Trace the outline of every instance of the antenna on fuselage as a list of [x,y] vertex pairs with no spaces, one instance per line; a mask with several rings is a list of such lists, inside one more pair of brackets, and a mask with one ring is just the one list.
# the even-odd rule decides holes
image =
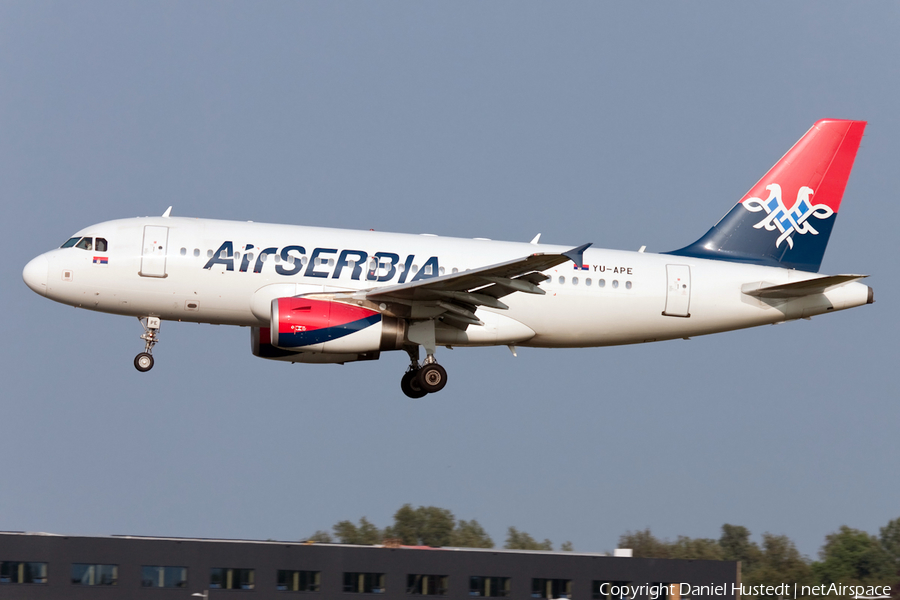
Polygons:
[[172,206],[171,206],[166,209],[166,210],[162,215],[162,217],[166,218],[170,217],[171,212],[172,210]]

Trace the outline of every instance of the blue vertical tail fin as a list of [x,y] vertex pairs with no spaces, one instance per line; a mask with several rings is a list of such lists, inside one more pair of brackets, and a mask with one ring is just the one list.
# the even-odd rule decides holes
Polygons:
[[821,263],[866,124],[862,121],[826,119],[817,122],[745,195],[736,206],[701,238],[692,244],[668,254],[766,265],[817,272]]

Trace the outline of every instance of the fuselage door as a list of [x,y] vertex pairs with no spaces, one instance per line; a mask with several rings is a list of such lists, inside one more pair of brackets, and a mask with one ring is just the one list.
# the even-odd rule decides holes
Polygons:
[[147,277],[166,277],[166,257],[167,247],[168,227],[146,225],[144,228],[141,265],[140,275]]
[[685,317],[690,317],[690,296],[691,292],[690,271],[690,267],[686,265],[667,265],[667,286],[666,307],[662,314],[666,316]]

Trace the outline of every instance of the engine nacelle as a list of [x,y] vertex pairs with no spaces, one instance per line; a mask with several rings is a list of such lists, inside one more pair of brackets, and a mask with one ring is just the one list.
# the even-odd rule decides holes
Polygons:
[[378,360],[380,356],[379,351],[360,353],[320,353],[291,351],[273,347],[270,343],[271,336],[269,327],[251,327],[251,350],[254,356],[271,360],[276,360],[294,363],[331,364],[342,364],[350,362],[374,360]]
[[406,321],[386,316],[370,308],[330,300],[305,297],[288,297],[272,300],[271,308],[270,344],[274,347],[295,352],[322,353],[362,353],[402,349],[406,334]]

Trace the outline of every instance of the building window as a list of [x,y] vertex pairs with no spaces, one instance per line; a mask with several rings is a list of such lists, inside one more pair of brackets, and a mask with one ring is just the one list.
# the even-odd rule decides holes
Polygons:
[[277,577],[277,590],[282,591],[295,591],[316,592],[320,591],[320,571],[306,571],[278,570]]
[[592,600],[630,600],[633,598],[629,594],[629,588],[630,582],[620,581],[608,581],[594,580],[592,583]]
[[407,574],[407,594],[416,595],[433,595],[442,596],[447,594],[449,577],[445,575],[431,575]]
[[510,597],[510,577],[475,576],[470,576],[469,595],[476,597],[486,597],[503,598]]
[[108,586],[117,585],[118,571],[118,565],[89,564],[73,563],[71,571],[71,580],[72,584],[80,585],[103,586]]
[[550,599],[567,598],[572,598],[572,581],[567,579],[554,579],[532,578],[532,589],[531,598],[546,598]]
[[48,563],[40,562],[9,562],[0,562],[0,584],[12,583],[21,584],[47,584],[47,567]]
[[255,588],[255,569],[227,568],[211,568],[210,583],[209,587],[212,589],[223,589],[250,590]]
[[379,594],[385,593],[385,573],[370,573],[344,572],[344,580],[343,591],[347,593],[356,593]]
[[187,587],[187,574],[188,570],[186,567],[170,566],[142,566],[141,575],[141,587],[148,587],[171,588],[183,588]]

